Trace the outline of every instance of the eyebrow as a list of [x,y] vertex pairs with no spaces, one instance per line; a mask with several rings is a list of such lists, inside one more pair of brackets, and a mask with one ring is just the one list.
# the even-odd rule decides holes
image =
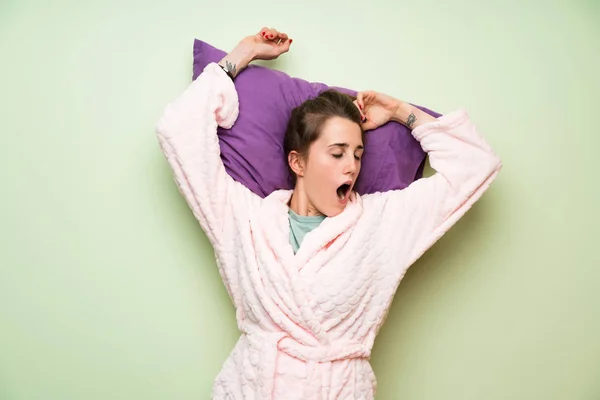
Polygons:
[[[329,147],[337,147],[348,148],[349,146],[349,144],[347,143],[335,143],[328,146]],[[356,150],[363,150],[364,148],[364,146],[362,145],[358,145],[360,146],[357,146]]]

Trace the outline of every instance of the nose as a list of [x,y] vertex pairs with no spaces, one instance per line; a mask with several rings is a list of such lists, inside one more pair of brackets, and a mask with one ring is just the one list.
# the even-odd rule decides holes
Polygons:
[[345,165],[344,172],[345,174],[355,176],[358,172],[359,167],[359,163],[360,162],[353,158]]

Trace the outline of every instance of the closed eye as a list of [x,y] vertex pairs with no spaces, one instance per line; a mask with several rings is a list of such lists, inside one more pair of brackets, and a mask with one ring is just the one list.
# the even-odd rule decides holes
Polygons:
[[[339,154],[332,154],[333,157],[337,159],[339,159],[343,157],[343,153]],[[361,156],[359,156],[355,155],[354,158],[358,161],[362,160],[361,159]]]

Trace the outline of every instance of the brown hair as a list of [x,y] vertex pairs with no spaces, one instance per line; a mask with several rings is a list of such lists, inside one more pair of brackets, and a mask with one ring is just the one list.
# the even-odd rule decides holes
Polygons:
[[364,143],[364,133],[361,123],[361,115],[357,107],[353,102],[356,98],[346,94],[331,89],[321,93],[315,98],[306,101],[299,106],[293,109],[289,120],[284,139],[284,150],[287,164],[294,182],[296,181],[296,176],[287,162],[287,157],[291,151],[295,151],[299,153],[301,157],[306,159],[310,145],[319,138],[324,125],[331,117],[342,117],[358,124],[361,129]]

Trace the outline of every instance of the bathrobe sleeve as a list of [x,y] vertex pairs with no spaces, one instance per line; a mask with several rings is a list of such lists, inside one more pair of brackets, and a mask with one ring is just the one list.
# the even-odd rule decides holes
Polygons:
[[[394,226],[388,226],[392,240],[400,240],[408,256],[406,267],[414,262],[463,216],[488,188],[501,169],[502,165],[501,161],[480,134],[464,109],[460,109],[442,116],[431,122],[419,126],[412,131],[413,136],[419,141],[424,151],[428,153],[430,164],[436,173],[430,177],[419,179],[403,190],[391,191],[384,194],[382,220],[389,221]],[[398,242],[389,244],[397,247]],[[400,233],[400,237],[390,232]]]
[[157,124],[156,129],[159,143],[173,171],[174,177],[180,191],[215,249],[227,251],[227,243],[233,243],[232,236],[235,231],[236,219],[248,214],[260,204],[261,198],[240,183],[232,179],[226,171],[220,156],[220,149],[217,133],[217,125],[227,129],[235,123],[239,112],[238,97],[233,82],[217,64],[211,62],[204,70],[174,101],[167,105]]

